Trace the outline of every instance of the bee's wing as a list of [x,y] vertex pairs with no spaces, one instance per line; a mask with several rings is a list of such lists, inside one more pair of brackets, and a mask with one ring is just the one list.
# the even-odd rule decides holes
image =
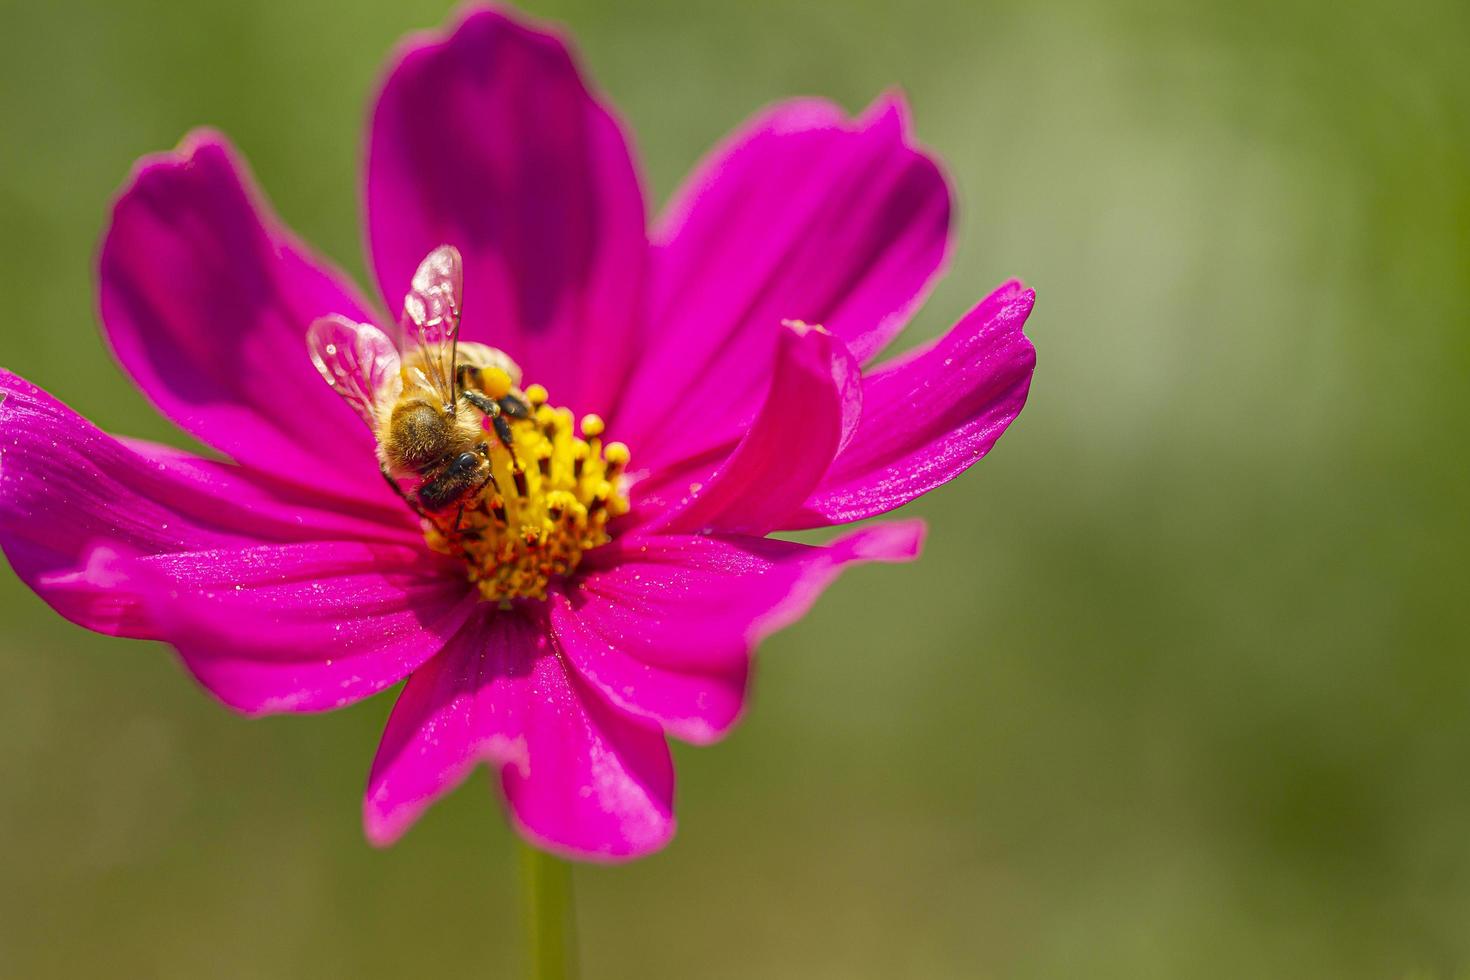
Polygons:
[[400,325],[404,340],[404,352],[416,347],[421,351],[427,383],[448,407],[456,401],[455,362],[462,294],[462,261],[459,251],[451,245],[442,245],[430,253],[418,267],[405,300]]
[[340,316],[335,315],[317,319],[308,330],[307,341],[311,359],[323,377],[371,427],[376,427],[381,409],[395,402],[401,388],[400,355],[394,344],[384,332],[371,324],[357,323]]

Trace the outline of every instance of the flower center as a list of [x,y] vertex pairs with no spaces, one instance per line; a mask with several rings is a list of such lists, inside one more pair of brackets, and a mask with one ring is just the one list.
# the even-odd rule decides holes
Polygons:
[[533,384],[523,391],[531,411],[526,419],[507,418],[511,435],[510,449],[493,436],[487,440],[493,479],[461,512],[425,526],[426,541],[435,551],[464,559],[469,577],[486,600],[506,602],[518,598],[544,599],[551,579],[574,571],[586,551],[608,542],[607,521],[628,512],[629,502],[619,480],[629,460],[629,449],[621,442],[602,443],[603,419],[593,414],[583,416],[577,436],[572,411],[548,406],[546,388]]

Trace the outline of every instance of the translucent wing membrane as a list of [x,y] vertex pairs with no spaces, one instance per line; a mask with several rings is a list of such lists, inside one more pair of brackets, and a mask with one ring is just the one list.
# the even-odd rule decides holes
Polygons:
[[453,405],[456,399],[454,367],[462,296],[462,262],[460,254],[453,246],[443,245],[431,252],[418,267],[405,300],[400,323],[404,342],[402,347],[409,360],[412,370],[422,370],[425,382],[447,406]]
[[333,315],[316,320],[308,330],[307,343],[311,359],[323,377],[371,427],[376,428],[381,409],[395,401],[401,386],[399,353],[391,339],[375,325],[354,322],[344,317]]

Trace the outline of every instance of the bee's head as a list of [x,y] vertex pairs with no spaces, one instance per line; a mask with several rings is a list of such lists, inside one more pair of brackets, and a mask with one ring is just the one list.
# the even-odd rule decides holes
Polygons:
[[419,488],[417,497],[429,512],[442,512],[461,504],[466,500],[477,495],[492,479],[491,466],[487,453],[478,451],[466,451],[454,456],[435,477]]

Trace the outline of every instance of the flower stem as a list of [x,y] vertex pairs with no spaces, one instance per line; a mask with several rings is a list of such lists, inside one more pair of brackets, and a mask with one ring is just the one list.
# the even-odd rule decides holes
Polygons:
[[521,840],[521,859],[524,884],[528,977],[532,980],[575,980],[577,973],[571,870],[569,864]]

